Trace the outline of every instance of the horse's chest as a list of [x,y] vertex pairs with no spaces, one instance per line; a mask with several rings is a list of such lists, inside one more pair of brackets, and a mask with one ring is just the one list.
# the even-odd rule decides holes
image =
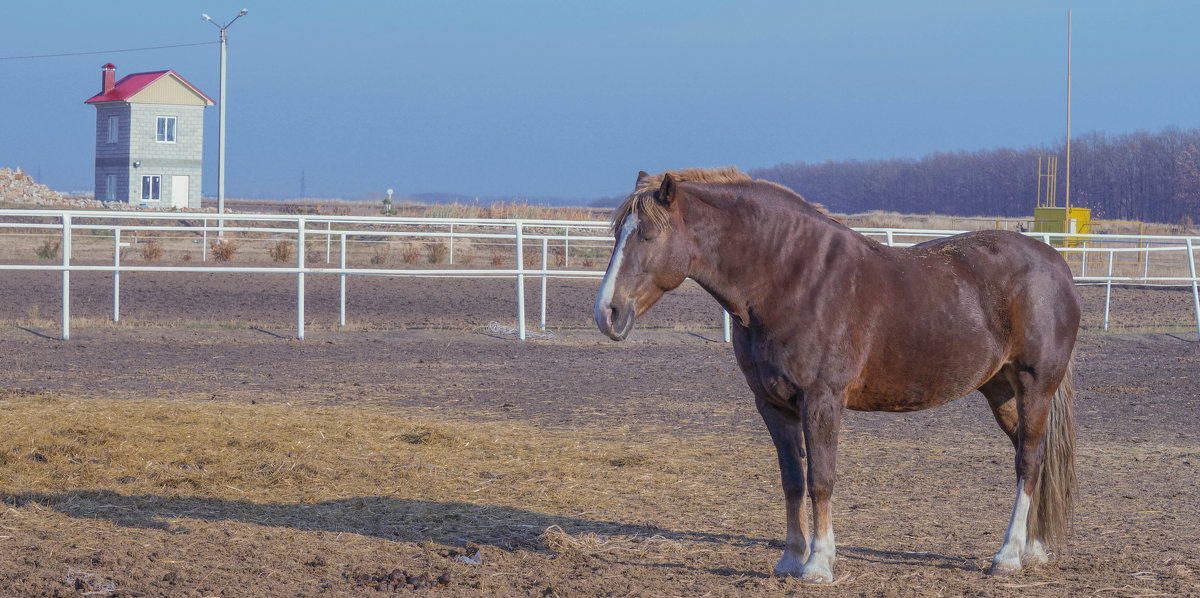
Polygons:
[[794,382],[795,378],[789,370],[776,362],[775,353],[760,345],[738,352],[738,358],[749,385],[756,395],[770,402],[783,407],[795,408],[802,391]]

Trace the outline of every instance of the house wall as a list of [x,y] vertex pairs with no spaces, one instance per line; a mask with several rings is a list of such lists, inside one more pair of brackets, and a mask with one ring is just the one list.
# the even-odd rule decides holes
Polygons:
[[[203,106],[131,103],[129,107],[132,126],[130,131],[128,196],[131,203],[145,203],[149,206],[169,207],[171,203],[173,176],[184,175],[189,176],[188,207],[198,209],[200,205],[203,143]],[[176,116],[176,142],[157,142],[157,121],[160,116]],[[142,200],[142,176],[161,175],[161,199],[157,201]],[[137,168],[132,167],[133,162],[140,162]]]
[[[95,199],[103,201],[107,199],[107,177],[111,174],[116,175],[116,184],[118,191],[115,195],[115,201],[128,201],[130,159],[129,158],[129,142],[130,106],[122,101],[113,103],[96,104],[97,112],[95,154],[95,178],[94,183]],[[119,129],[117,143],[108,143],[109,116],[117,116],[119,120]]]
[[[97,200],[107,199],[107,177],[111,174],[116,175],[116,201],[166,208],[172,205],[174,175],[188,176],[187,207],[200,209],[203,142],[203,106],[114,102],[97,105],[95,176],[95,192]],[[176,116],[176,142],[157,142],[157,121],[160,116]],[[142,176],[160,175],[160,200],[142,200]],[[109,116],[119,117],[119,131],[117,143],[108,143]]]

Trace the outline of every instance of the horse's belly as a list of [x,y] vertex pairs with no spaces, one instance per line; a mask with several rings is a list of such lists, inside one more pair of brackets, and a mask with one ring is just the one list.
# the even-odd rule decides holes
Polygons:
[[906,412],[932,408],[963,397],[977,388],[980,384],[968,385],[942,386],[925,386],[909,385],[905,387],[887,388],[863,388],[856,391],[851,389],[847,394],[847,408],[860,411],[875,411]]
[[927,355],[927,359],[918,364],[893,364],[892,367],[863,372],[863,376],[847,389],[847,408],[864,411],[887,411],[902,412],[932,408],[963,397],[972,392],[988,380],[1000,366],[999,360],[981,355],[965,358],[961,356],[951,364],[948,360],[940,360],[934,355]]

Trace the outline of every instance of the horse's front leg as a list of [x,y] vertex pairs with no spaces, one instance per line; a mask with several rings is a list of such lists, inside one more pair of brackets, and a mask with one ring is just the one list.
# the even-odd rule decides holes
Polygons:
[[784,553],[776,565],[773,573],[780,576],[791,575],[800,577],[805,562],[809,555],[809,543],[808,516],[803,507],[806,489],[806,468],[803,430],[799,416],[793,412],[784,410],[758,397],[756,403],[776,447],[785,497],[787,534]]
[[838,435],[845,402],[836,394],[827,390],[806,394],[800,407],[803,416],[803,429],[807,449],[809,494],[813,505],[814,532],[810,554],[803,568],[801,579],[808,582],[829,583],[833,581],[833,566],[836,558],[835,541],[832,523],[831,498],[836,480],[836,463]]

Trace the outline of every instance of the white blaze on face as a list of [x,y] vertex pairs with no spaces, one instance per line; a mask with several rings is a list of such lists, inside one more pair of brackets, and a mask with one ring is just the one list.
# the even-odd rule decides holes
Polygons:
[[594,306],[597,319],[603,317],[607,318],[607,313],[611,305],[615,286],[615,281],[621,266],[626,240],[637,227],[637,219],[636,214],[631,212],[626,218],[618,235],[610,264],[604,278]]

